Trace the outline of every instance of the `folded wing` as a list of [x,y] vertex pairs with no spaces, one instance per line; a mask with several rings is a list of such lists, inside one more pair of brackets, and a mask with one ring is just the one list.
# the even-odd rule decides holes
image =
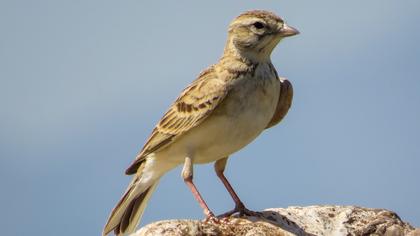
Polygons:
[[227,96],[228,90],[225,81],[218,79],[212,66],[210,68],[202,72],[196,80],[191,85],[186,88],[172,105],[155,127],[146,143],[141,151],[129,168],[126,170],[126,174],[134,174],[143,161],[148,154],[158,151],[173,142],[178,137],[198,125],[206,119],[223,100]]
[[267,126],[266,129],[270,128],[273,126],[277,125],[286,115],[292,103],[293,93],[293,88],[291,82],[284,78],[279,78],[280,83],[281,83],[280,87],[280,91],[279,98],[277,105],[276,110],[271,120]]

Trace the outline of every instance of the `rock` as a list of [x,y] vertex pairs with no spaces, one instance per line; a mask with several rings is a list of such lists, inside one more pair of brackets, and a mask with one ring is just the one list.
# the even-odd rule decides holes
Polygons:
[[221,223],[206,222],[194,220],[169,220],[156,222],[145,226],[129,236],[200,236],[204,235],[213,236],[223,235],[224,236],[234,236],[238,235],[249,236],[253,235],[264,236],[335,236],[346,235],[362,236],[373,235],[377,236],[381,235],[388,236],[420,236],[420,229],[415,229],[410,224],[403,222],[397,214],[391,211],[380,209],[374,209],[351,206],[310,206],[306,207],[299,207],[277,208],[267,209],[258,213],[258,216],[232,217],[223,219]]

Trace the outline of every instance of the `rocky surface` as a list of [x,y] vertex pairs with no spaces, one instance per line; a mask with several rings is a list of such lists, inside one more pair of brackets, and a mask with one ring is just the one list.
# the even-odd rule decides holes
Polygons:
[[409,224],[401,220],[399,216],[394,212],[382,209],[373,209],[351,206],[309,206],[305,207],[271,208],[260,212],[258,216],[236,217],[225,218],[221,223],[215,223],[192,220],[173,220],[161,221],[150,224],[140,229],[130,236],[198,236],[207,235],[216,236],[220,235],[227,236],[245,235],[272,236],[311,236],[315,235],[324,236],[346,236],[350,235],[359,236],[371,235],[398,236],[420,236],[420,229],[416,229]]

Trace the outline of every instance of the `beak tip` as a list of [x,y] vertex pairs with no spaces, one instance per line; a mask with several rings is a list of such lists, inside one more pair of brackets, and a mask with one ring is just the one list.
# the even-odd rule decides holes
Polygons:
[[297,35],[301,33],[295,28],[287,25],[283,25],[285,26],[280,30],[280,34],[284,36],[285,37],[286,37]]

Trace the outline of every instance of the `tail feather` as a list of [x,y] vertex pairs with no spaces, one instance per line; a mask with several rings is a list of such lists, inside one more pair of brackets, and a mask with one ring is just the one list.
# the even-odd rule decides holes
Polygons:
[[137,199],[133,200],[133,204],[131,209],[130,214],[128,214],[128,210],[126,215],[125,213],[121,221],[120,233],[123,232],[133,232],[136,228],[141,218],[146,207],[147,203],[155,189],[157,185],[157,183],[155,183],[139,196]]
[[136,175],[131,182],[125,193],[112,211],[106,224],[103,231],[103,236],[108,235],[112,230],[117,235],[125,235],[130,233],[134,231],[137,226],[146,207],[148,201],[150,197],[158,183],[158,180],[151,184],[145,185],[139,183],[141,175]]
[[113,209],[108,219],[103,231],[103,236],[107,235],[108,234],[113,230],[117,228],[119,228],[120,222],[120,220],[125,212],[126,207],[127,209],[127,204],[131,202],[132,201],[128,201],[130,196],[133,191],[133,189],[138,180],[137,176],[136,178],[135,176],[129,185],[129,186],[123,196],[116,205]]

